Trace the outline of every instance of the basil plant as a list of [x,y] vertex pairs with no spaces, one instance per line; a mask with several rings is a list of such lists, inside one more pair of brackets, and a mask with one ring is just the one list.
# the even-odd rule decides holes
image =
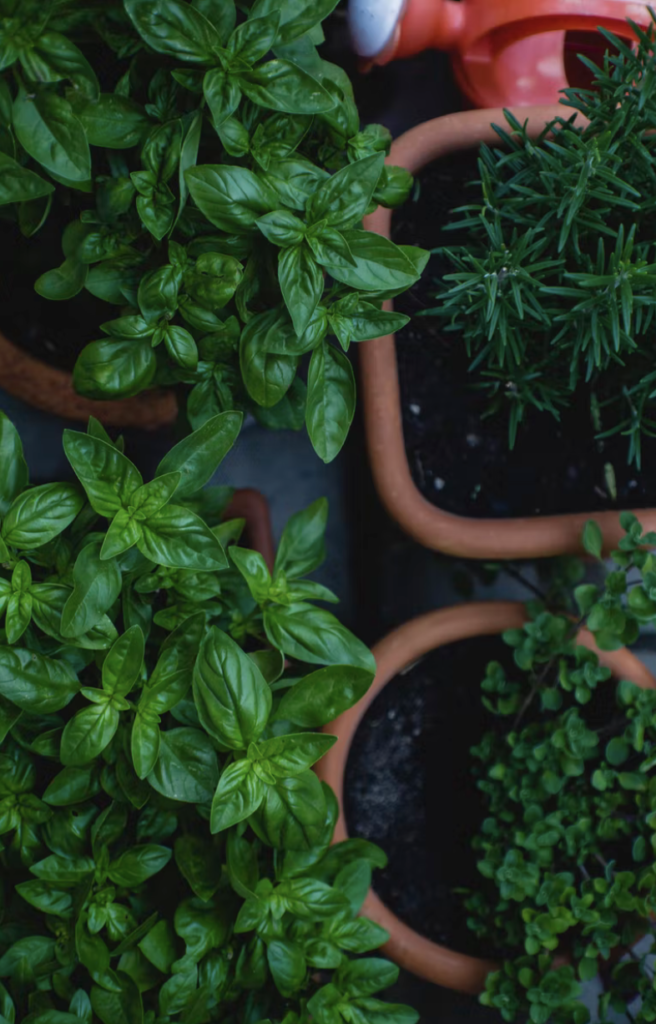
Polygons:
[[[514,652],[512,668],[491,661],[482,684],[482,701],[497,722],[472,751],[486,812],[479,834],[473,837],[482,884],[466,898],[469,926],[505,961],[488,976],[481,1003],[497,1009],[505,1022],[529,1020],[533,1024],[588,1024],[592,1016],[583,1001],[581,983],[602,975],[596,1021],[607,1024],[620,1019],[642,1024],[656,1021],[656,990],[653,967],[656,902],[656,689],[642,689],[626,678],[612,679],[610,669],[600,662],[599,651],[611,651],[636,642],[641,626],[654,626],[656,611],[656,533],[644,534],[634,514],[622,513],[624,534],[608,571],[600,564],[598,581],[567,586],[568,598],[530,601],[524,628],[506,631],[504,639]],[[585,528],[584,543],[590,554],[601,560],[603,535],[592,520]],[[580,628],[587,627],[597,646],[580,643]]]
[[395,980],[397,969],[382,959],[357,956],[377,949],[388,936],[378,925],[358,916],[374,868],[386,862],[379,848],[357,839],[330,846],[337,814],[336,798],[310,769],[335,740],[314,730],[357,701],[375,673],[372,655],[330,612],[312,602],[336,600],[330,592],[307,578],[323,559],[327,504],[321,500],[291,518],[282,536],[272,572],[259,554],[238,544],[243,521],[222,519],[229,490],[204,486],[238,433],[241,416],[229,411],[213,418],[170,451],[149,483],[94,420],[87,433],[65,432],[65,451],[80,483],[30,485],[18,435],[6,417],[0,418],[0,864],[0,1020],[6,1024],[159,1024],[348,1022],[414,1024],[417,1014],[374,997]]
[[392,137],[377,125],[361,130],[350,83],[344,71],[320,58],[316,46],[322,39],[321,22],[336,5],[336,0],[121,0],[108,0],[100,6],[85,0],[0,0],[0,199],[25,235],[36,237],[53,203],[71,210],[62,239],[62,263],[37,279],[37,293],[52,300],[70,300],[83,289],[109,304],[106,323],[89,325],[89,343],[78,357],[73,379],[78,392],[93,399],[129,398],[154,385],[177,385],[187,397],[187,415],[194,429],[224,410],[250,410],[269,428],[306,428],[319,457],[330,462],[342,447],[354,414],[356,387],[348,352],[351,343],[379,337],[401,328],[408,318],[382,309],[383,300],[405,290],[418,279],[428,254],[363,231],[361,218],[377,204],[395,206],[406,197],[412,180],[405,170],[383,165]]

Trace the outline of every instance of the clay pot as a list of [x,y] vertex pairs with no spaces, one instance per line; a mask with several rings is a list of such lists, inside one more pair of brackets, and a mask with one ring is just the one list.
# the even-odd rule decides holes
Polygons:
[[0,334],[0,387],[9,394],[34,407],[65,419],[87,422],[90,416],[94,416],[106,426],[155,430],[176,421],[177,403],[173,391],[151,390],[132,398],[112,401],[96,401],[84,398],[74,391],[71,374],[34,358]]
[[272,530],[269,505],[267,500],[261,492],[251,488],[236,489],[233,497],[226,510],[224,518],[229,519],[242,518],[246,520],[244,530],[244,538],[245,546],[260,553],[264,558],[270,571],[272,571],[275,559],[275,547]]
[[[412,479],[405,450],[398,374],[394,335],[359,344],[365,430],[374,481],[380,497],[388,512],[410,536],[426,547],[454,556],[482,559],[523,559],[582,553],[581,534],[586,521],[593,516],[602,529],[606,551],[615,546],[623,535],[617,511],[557,515],[507,519],[473,519],[443,511],[425,499]],[[449,114],[413,128],[394,142],[388,162],[416,173],[431,162],[456,152],[485,144],[492,145],[500,141],[492,126],[506,124],[502,108]],[[547,122],[568,112],[562,105],[519,108],[514,112],[520,123],[527,119],[530,137],[537,137]],[[365,219],[365,228],[389,238],[391,234],[392,211],[381,207]],[[637,510],[638,515],[646,530],[656,530],[656,510]],[[393,308],[389,301],[384,308]]]
[[[318,776],[331,786],[339,802],[339,815],[333,843],[349,838],[344,813],[344,775],[351,745],[359,724],[375,698],[394,677],[427,654],[442,646],[468,638],[501,634],[506,629],[521,627],[526,618],[523,604],[514,602],[475,602],[431,612],[414,619],[390,633],[373,648],[378,672],[369,690],[357,704],[324,728],[324,732],[338,737],[337,742],[317,765]],[[389,910],[371,888],[362,909],[362,914],[378,923],[389,932],[390,938],[383,948],[385,955],[408,971],[435,984],[467,994],[478,994],[483,990],[488,973],[498,967],[497,963],[455,952],[431,941],[414,931]],[[599,652],[600,660],[618,677],[629,679],[642,688],[656,688],[656,680],[641,662],[626,649],[613,652]],[[579,643],[594,647],[592,636],[583,630],[579,636]]]

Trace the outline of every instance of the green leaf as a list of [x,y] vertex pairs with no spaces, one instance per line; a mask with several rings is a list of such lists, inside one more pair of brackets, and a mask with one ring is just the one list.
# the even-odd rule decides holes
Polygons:
[[627,760],[631,753],[631,748],[628,742],[622,737],[614,737],[607,743],[605,754],[607,761],[612,765],[616,767],[622,764]]
[[4,516],[14,500],[27,485],[29,476],[22,445],[18,432],[11,421],[4,413],[0,413],[0,516]]
[[12,503],[3,521],[1,533],[5,543],[20,549],[31,549],[40,548],[62,532],[76,517],[82,508],[83,500],[77,488],[72,485],[52,483],[42,485],[23,491]]
[[239,83],[245,95],[256,105],[267,109],[301,115],[321,114],[332,109],[335,105],[335,99],[319,82],[295,63],[282,59],[269,61],[250,71],[246,71],[239,75]]
[[176,59],[192,63],[208,64],[215,61],[215,49],[222,45],[221,37],[210,21],[199,11],[190,4],[171,0],[124,0],[125,8],[135,27],[146,43],[157,52]]
[[201,571],[214,571],[228,566],[227,559],[220,543],[207,525],[196,515],[188,509],[177,505],[167,505],[141,524],[141,537],[137,543],[140,551],[153,562],[164,566]]
[[156,477],[169,473],[180,472],[180,480],[175,492],[176,497],[181,500],[196,493],[210,480],[237,439],[244,416],[239,412],[231,411],[219,414],[211,418],[172,448],[162,460],[156,470]]
[[131,847],[110,863],[107,870],[109,879],[117,885],[132,888],[141,884],[158,873],[167,865],[171,858],[173,852],[168,847],[152,844]]
[[351,666],[337,665],[321,669],[305,677],[284,693],[276,713],[276,719],[287,720],[308,729],[318,728],[332,721],[345,711],[354,706],[366,693],[373,679],[371,672],[365,669]]
[[10,156],[0,150],[0,205],[29,202],[54,192],[54,186],[29,169],[22,166]]
[[19,883],[16,887],[16,892],[27,902],[44,914],[66,919],[71,916],[73,903],[72,893],[54,887],[49,883],[38,880]]
[[160,755],[154,769],[148,777],[149,784],[160,794],[171,799],[191,803],[209,803],[213,797],[218,781],[219,773],[216,753],[209,737],[200,730],[193,728],[180,728],[161,733]]
[[307,214],[310,224],[324,221],[330,226],[340,231],[354,227],[360,223],[369,206],[384,165],[384,153],[377,153],[348,165],[340,170],[318,189],[308,202]]
[[139,948],[149,961],[159,970],[163,973],[169,974],[171,965],[176,958],[175,936],[169,922],[163,919],[159,921],[139,943]]
[[186,179],[192,198],[201,211],[212,224],[224,231],[238,234],[255,230],[257,219],[280,206],[277,195],[265,182],[246,168],[221,165],[205,165],[190,169],[186,174]]
[[138,625],[133,625],[116,641],[107,655],[102,667],[102,686],[104,691],[112,696],[119,695],[125,697],[133,687],[140,675],[144,657],[145,645],[143,632]]
[[273,310],[252,318],[243,329],[240,342],[240,366],[243,379],[249,394],[259,405],[269,409],[279,403],[291,386],[296,374],[298,363],[298,356],[274,354],[267,350],[270,333],[280,321],[281,315],[280,310]]
[[363,668],[373,674],[376,670],[373,657],[368,649],[327,610],[303,603],[287,606],[271,606],[264,610],[264,623],[267,636],[270,642],[284,653],[301,661],[333,665],[350,665]]
[[31,47],[21,50],[20,59],[23,68],[29,78],[34,82],[54,82],[69,80],[76,88],[78,93],[97,97],[99,87],[95,72],[83,54],[73,42],[64,35],[53,31],[41,32]]
[[141,995],[137,984],[126,974],[120,971],[117,975],[121,986],[119,992],[106,990],[96,986],[92,987],[90,995],[93,1011],[103,1024],[143,1024],[144,1019]]
[[100,556],[101,544],[95,541],[82,548],[75,562],[73,570],[73,590],[64,607],[61,620],[61,634],[66,637],[75,637],[87,633],[101,622],[121,593],[122,585],[121,573],[115,560],[102,560]]
[[83,486],[95,512],[111,519],[118,510],[128,506],[129,500],[134,492],[143,482],[141,475],[133,464],[112,445],[92,436],[70,430],[64,430],[64,450],[72,467]]
[[89,147],[84,129],[68,101],[50,90],[41,90],[29,95],[21,87],[13,106],[13,124],[18,140],[28,154],[47,170],[66,179],[74,185],[88,181],[91,176],[91,161]]
[[266,786],[254,772],[252,763],[246,758],[231,764],[222,774],[212,803],[211,820],[211,832],[217,833],[233,826],[246,819],[259,808],[265,796]]
[[141,105],[129,98],[115,93],[105,93],[85,105],[78,115],[85,131],[90,145],[111,149],[121,149],[130,148],[138,144],[150,126],[150,121]]
[[272,698],[270,689],[256,666],[231,638],[213,626],[204,637],[194,672],[194,696],[201,723],[211,736],[230,749],[245,749],[248,743],[258,738],[266,726],[271,708]]
[[328,501],[324,498],[319,498],[306,509],[292,515],[285,526],[279,543],[275,562],[274,576],[281,572],[289,579],[296,579],[310,573],[320,566],[325,559],[325,536],[328,514]]
[[302,336],[308,327],[323,293],[324,283],[323,271],[318,265],[309,246],[304,242],[300,244],[280,251],[279,255],[278,274],[281,291],[298,337]]
[[307,429],[315,451],[325,463],[332,461],[340,451],[345,441],[355,413],[356,401],[356,383],[351,363],[343,353],[324,341],[312,354],[308,375],[308,385],[306,407],[306,421]]
[[67,723],[62,734],[60,758],[64,765],[77,766],[86,765],[100,755],[114,737],[119,726],[120,712],[109,703],[98,704],[94,703],[80,711]]
[[355,264],[353,265],[347,261],[326,265],[325,270],[336,280],[353,288],[366,291],[406,290],[421,276],[403,249],[382,236],[371,232],[353,229],[342,232]]
[[583,531],[582,541],[584,549],[591,555],[598,559],[602,559],[603,543],[603,536],[599,525],[593,520],[588,520]]
[[300,947],[295,943],[281,939],[275,939],[267,945],[267,959],[275,985],[282,996],[288,998],[304,986],[307,969],[305,957]]
[[281,16],[278,37],[278,44],[287,44],[304,35],[311,29],[317,26],[329,16],[337,5],[337,0],[285,0],[284,4],[278,0],[257,0],[251,10],[251,17],[261,18],[273,11],[279,11]]
[[175,841],[174,853],[176,864],[180,872],[190,885],[195,895],[205,901],[209,901],[219,886],[222,874],[222,859],[215,844],[206,838],[188,833],[177,837]]
[[280,780],[275,786],[268,786],[264,802],[250,821],[258,834],[277,849],[308,850],[321,841],[326,812],[325,798],[318,777],[309,769],[297,776]]
[[51,714],[65,707],[79,690],[79,685],[76,675],[66,662],[53,659],[32,651],[6,647],[0,647],[0,694],[22,709],[37,714]]
[[[75,365],[73,379],[75,388],[78,393],[92,399],[114,399],[134,397],[147,388],[152,383],[157,367],[156,355],[149,340],[133,340],[110,338],[90,342],[81,352]],[[106,298],[105,294],[99,294],[99,298]]]
[[88,800],[100,790],[96,765],[89,765],[82,767],[72,766],[63,768],[50,782],[43,795],[44,802],[56,807],[68,806]]
[[34,286],[37,293],[46,299],[58,301],[64,301],[73,298],[83,289],[87,279],[89,266],[72,257],[66,259],[60,266],[44,273],[36,281]]

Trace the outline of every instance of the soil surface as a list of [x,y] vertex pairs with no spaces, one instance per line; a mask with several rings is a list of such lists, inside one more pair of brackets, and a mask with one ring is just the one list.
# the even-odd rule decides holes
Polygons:
[[[486,419],[487,399],[476,387],[477,375],[469,372],[464,344],[456,333],[444,332],[438,318],[417,317],[418,312],[435,306],[436,281],[454,268],[435,253],[421,279],[409,292],[395,300],[395,307],[414,318],[396,337],[405,441],[412,478],[427,499],[445,510],[472,517],[505,517],[655,506],[656,500],[656,440],[643,437],[642,470],[627,464],[628,440],[620,434],[599,443],[590,416],[589,393],[582,389],[558,421],[550,414],[529,410],[520,426],[514,451],[508,451],[508,419],[502,413]],[[463,187],[477,178],[476,155],[469,153],[435,164],[419,175],[415,198],[394,216],[393,237],[399,244],[416,244],[430,250],[459,242],[458,233],[443,230],[451,210],[478,198],[477,187]]]
[[103,336],[98,326],[116,316],[115,308],[83,290],[73,299],[62,301],[49,300],[38,295],[34,289],[34,283],[40,275],[60,265],[64,259],[61,248],[62,233],[67,224],[77,218],[78,211],[65,208],[56,198],[46,223],[35,236],[25,239],[16,223],[4,222],[1,228],[3,243],[0,259],[0,332],[34,357],[61,369],[72,370],[78,355],[87,343]]
[[480,704],[480,685],[488,661],[495,659],[512,665],[511,651],[498,637],[461,641],[442,647],[390,682],[372,704],[355,736],[346,770],[346,815],[350,834],[363,837],[380,845],[390,858],[387,869],[375,872],[374,887],[379,896],[402,920],[430,939],[471,955],[490,955],[467,927],[463,898],[453,890],[462,887],[477,889],[487,883],[478,872],[471,841],[484,815],[484,804],[471,771],[470,749],[496,721]]

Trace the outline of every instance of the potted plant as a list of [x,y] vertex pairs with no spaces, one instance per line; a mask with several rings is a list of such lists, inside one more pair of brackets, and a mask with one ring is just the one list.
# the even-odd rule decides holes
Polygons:
[[[399,240],[432,238],[443,245],[422,281],[399,306],[406,312],[436,311],[440,317],[414,318],[396,349],[391,337],[362,348],[365,416],[372,467],[379,491],[391,514],[419,541],[448,553],[473,557],[518,558],[577,552],[585,519],[596,512],[609,547],[621,536],[618,513],[624,507],[647,506],[641,518],[651,527],[648,461],[651,457],[649,321],[654,292],[650,255],[652,243],[648,193],[641,177],[653,145],[643,96],[656,72],[649,33],[643,33],[636,53],[616,39],[617,54],[607,54],[592,91],[568,90],[564,107],[528,108],[511,113],[480,111],[450,115],[412,130],[395,143],[392,159],[413,172],[427,166],[418,202],[394,236]],[[367,225],[387,237],[392,233],[390,212],[378,209]],[[463,192],[462,181],[475,176],[476,151],[462,160],[453,154],[481,145],[477,185]],[[594,177],[586,177],[586,160],[591,148],[600,154]],[[450,164],[430,162],[450,154]],[[439,234],[449,221],[457,230]],[[616,96],[624,96],[618,115]]]
[[[473,773],[481,800],[478,823],[469,835],[478,876],[467,892],[458,894],[459,917],[476,936],[479,956],[467,955],[419,935],[372,891],[363,911],[391,932],[385,952],[401,965],[440,985],[482,995],[481,1002],[501,1011],[504,1020],[528,1018],[535,1024],[547,1021],[582,1022],[590,1018],[580,1001],[580,982],[593,978],[601,968],[607,986],[600,1003],[600,1021],[612,1009],[622,1012],[640,995],[643,1003],[632,1019],[648,1022],[653,1016],[653,978],[642,952],[620,958],[645,933],[652,933],[654,905],[651,853],[656,679],[623,645],[635,642],[640,626],[653,621],[654,535],[643,535],[639,522],[625,513],[625,531],[614,565],[598,582],[569,586],[569,600],[563,602],[566,591],[554,590],[555,607],[535,598],[525,607],[512,603],[473,604],[433,612],[403,625],[373,649],[379,672],[366,697],[325,728],[339,740],[320,763],[321,777],[335,789],[341,807],[336,840],[349,836],[344,807],[350,796],[344,785],[347,756],[355,757],[354,771],[363,768],[355,733],[386,687],[398,677],[397,696],[412,688],[412,668],[435,651],[430,669],[434,689],[442,682],[461,693],[461,708],[471,708],[480,676],[469,679],[439,669],[455,641],[467,652],[478,638],[501,633],[511,656],[488,662],[480,683],[480,700],[486,717],[469,714],[481,731],[473,735],[469,722],[462,725],[472,745],[467,772]],[[457,788],[452,816],[441,818],[428,859],[441,857],[440,844],[454,846],[454,860],[466,858],[457,821],[466,816],[469,796],[455,767],[447,778],[428,778],[432,801],[428,798],[428,815],[445,805],[439,785]],[[393,904],[402,901],[398,889],[417,885],[425,902],[432,898],[422,873],[422,850],[413,845],[412,866],[405,878],[390,883]],[[425,738],[433,749],[446,745],[451,752],[462,742],[462,730],[449,748],[448,730],[457,731],[461,723],[443,721],[441,734]],[[389,721],[377,741],[390,758],[393,747],[420,742],[397,732],[391,745]],[[602,535],[593,521],[586,530],[586,550],[600,557]],[[390,721],[401,714],[397,704],[385,712]],[[383,779],[381,793],[393,802]],[[370,794],[372,807],[382,794]]]
[[[309,768],[332,741],[312,730],[362,695],[373,675],[372,655],[330,613],[311,602],[335,598],[307,577],[322,560],[327,508],[323,500],[291,518],[282,536],[271,575],[262,554],[239,545],[242,520],[219,521],[226,499],[225,488],[203,488],[239,431],[239,414],[216,416],[169,452],[148,484],[95,420],[86,434],[68,430],[63,446],[80,483],[30,486],[19,437],[6,417],[0,418],[0,604],[3,616],[0,649],[0,812],[3,918],[0,928],[0,1006],[3,1019],[40,1024],[146,1022],[165,1019],[243,1021],[263,1018],[293,1024],[315,1019],[378,1021],[383,1013],[399,1024],[414,1024],[416,1013],[373,997],[394,981],[397,969],[379,958],[350,956],[376,950],[386,935],[376,924],[356,917],[373,867],[385,859],[372,844],[330,845],[336,813],[334,797]],[[294,725],[280,714],[282,693],[295,709]]]
[[[45,266],[35,285],[41,299],[70,304],[70,319],[62,332],[75,364],[72,383],[81,396],[94,400],[130,399],[155,386],[176,387],[193,427],[226,409],[250,410],[269,427],[299,429],[305,423],[317,453],[328,462],[341,448],[355,409],[355,381],[347,354],[350,344],[399,327],[406,318],[381,311],[382,298],[407,288],[420,274],[425,254],[374,239],[360,225],[372,202],[396,206],[407,193],[411,181],[406,171],[383,166],[392,138],[376,125],[361,131],[348,76],[318,56],[322,19],[331,12],[336,0],[315,0],[310,4],[264,0],[245,5],[182,0],[112,0],[99,11],[95,5],[55,6],[37,14],[30,3],[19,4],[10,28],[2,78],[3,191],[0,197],[8,213],[7,240],[28,236],[23,248],[35,260],[41,231],[53,230],[61,245],[60,265]],[[39,331],[11,329],[12,297],[8,294],[3,321],[14,343]],[[310,353],[306,382],[296,371]],[[48,303],[41,302],[39,316],[48,317]],[[98,300],[76,311],[76,302]]]

